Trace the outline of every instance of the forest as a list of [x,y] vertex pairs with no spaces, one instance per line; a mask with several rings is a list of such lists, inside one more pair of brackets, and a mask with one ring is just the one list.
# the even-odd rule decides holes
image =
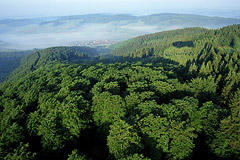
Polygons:
[[53,47],[28,53],[19,62],[19,66],[9,74],[0,85],[0,159],[9,160],[53,159],[76,160],[157,160],[196,160],[200,159],[235,160],[240,160],[240,25],[234,25],[216,29],[208,29],[195,27],[162,32],[142,36],[119,43],[110,47],[110,53],[103,55],[99,55],[96,49],[85,47]]
[[12,71],[20,66],[21,59],[28,54],[32,52],[33,51],[26,51],[10,50],[0,50],[0,82],[2,82],[7,75],[12,72]]

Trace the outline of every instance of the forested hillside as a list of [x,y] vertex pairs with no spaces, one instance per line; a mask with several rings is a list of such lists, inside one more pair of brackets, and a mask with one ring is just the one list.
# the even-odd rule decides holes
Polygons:
[[0,52],[0,82],[2,82],[9,73],[20,66],[20,62],[22,58],[31,52],[32,51],[25,51],[7,50],[3,51],[5,50],[1,51]]
[[17,79],[22,77],[27,74],[32,72],[35,70],[48,64],[54,65],[55,63],[60,62],[71,63],[71,64],[75,63],[79,63],[87,61],[97,55],[97,50],[92,48],[86,47],[51,47],[53,48],[49,48],[42,50],[37,51],[30,54],[29,54],[21,59],[20,63],[21,63],[20,67],[15,70],[9,75],[8,74],[7,79]]
[[187,60],[192,60],[198,56],[205,46],[207,42],[213,44],[217,47],[226,49],[230,49],[239,50],[240,45],[240,41],[239,37],[240,37],[239,25],[230,26],[215,30],[209,30],[202,28],[191,28],[181,29],[170,31],[161,32],[153,34],[142,36],[119,43],[112,47],[112,51],[111,54],[117,56],[131,57],[135,58],[137,57],[142,58],[152,56],[158,57],[157,56],[168,58],[178,62],[181,64],[185,64]]
[[96,52],[88,48],[54,47],[32,53],[22,59],[21,65],[0,87],[0,159],[66,159],[70,160],[79,159],[109,159],[132,160],[189,160],[202,159],[235,160],[240,159],[240,65],[240,52],[239,48],[240,42],[240,25],[235,25],[216,30],[209,30],[201,28],[190,28],[147,35],[118,44],[112,48],[111,55],[91,58],[84,53],[90,53],[94,56]]

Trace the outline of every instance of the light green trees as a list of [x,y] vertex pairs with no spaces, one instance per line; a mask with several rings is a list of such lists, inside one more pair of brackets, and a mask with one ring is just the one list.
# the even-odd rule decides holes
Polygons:
[[[64,146],[63,142],[67,141],[71,141],[80,136],[82,130],[88,128],[89,121],[89,116],[87,112],[86,103],[81,96],[76,96],[75,98],[72,94],[71,99],[66,98],[64,102],[60,103],[60,102],[53,99],[49,99],[47,95],[43,95],[41,103],[39,110],[36,111],[30,114],[28,121],[28,129],[32,135],[37,135],[42,137],[41,142],[43,146],[46,150],[56,150]],[[46,101],[43,100],[46,98]]]
[[124,158],[119,159],[121,160],[151,160],[149,158],[145,158],[142,154],[139,154],[135,153],[135,154],[128,156]]
[[173,120],[169,121],[166,117],[155,116],[151,114],[150,115],[142,119],[139,123],[139,125],[144,136],[144,139],[149,147],[149,150],[152,156],[151,158],[154,159],[159,159],[164,158],[164,155],[167,154],[168,159],[183,159],[192,155],[192,150],[194,147],[194,140],[197,136],[194,132],[194,128],[188,127],[186,126],[185,122],[178,122]]
[[7,156],[3,159],[6,160],[30,160],[34,159],[34,158],[36,155],[36,153],[32,153],[28,150],[29,146],[29,144],[24,144],[21,142],[19,146],[16,149],[15,148],[13,152],[7,154]]
[[122,120],[121,120],[114,122],[110,127],[109,136],[108,134],[107,141],[107,145],[109,149],[109,152],[117,159],[126,157],[129,155],[140,152],[143,148],[143,146],[141,143],[141,139],[138,135],[136,131],[133,126],[131,126]]
[[109,124],[110,126],[113,122],[118,121],[122,118],[124,117],[126,111],[125,107],[125,103],[121,97],[122,96],[116,95],[112,95],[112,94],[108,92],[104,92],[100,94],[93,97],[93,104],[92,108],[93,114],[93,119],[97,126],[100,127],[101,132],[106,135],[107,135],[109,128]]
[[88,160],[88,159],[85,155],[81,155],[77,149],[74,149],[70,155],[69,155],[67,160]]

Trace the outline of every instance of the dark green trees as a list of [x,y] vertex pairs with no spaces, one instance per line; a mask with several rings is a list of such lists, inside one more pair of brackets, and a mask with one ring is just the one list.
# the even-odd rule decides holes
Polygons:
[[[73,75],[73,70],[71,70],[66,66],[59,67],[59,66],[41,69],[24,78],[17,81],[10,88],[4,88],[5,91],[1,98],[1,123],[1,156],[5,156],[9,157],[8,153],[13,152],[11,157],[15,157],[19,154],[25,154],[17,152],[26,152],[26,157],[32,155],[21,147],[11,151],[12,146],[20,144],[20,142],[24,142],[24,146],[28,147],[28,143],[31,145],[37,145],[42,146],[43,152],[47,152],[47,153],[60,150],[66,146],[66,142],[73,142],[77,140],[83,130],[90,128],[89,124],[91,121],[89,113],[88,101],[83,97],[86,97],[85,92],[88,89],[80,87],[88,83],[82,79],[74,80],[76,77],[67,78],[69,74]],[[26,137],[30,137],[35,140],[34,144],[30,141],[26,140]],[[43,155],[38,155],[36,156],[40,157]]]
[[220,124],[220,128],[218,129],[218,133],[216,133],[216,137],[218,137],[213,141],[212,146],[215,153],[216,154],[221,157],[228,158],[239,158],[240,154],[240,149],[239,151],[240,143],[239,145],[240,135],[240,116],[239,112],[240,102],[240,94],[239,90],[233,94],[232,95],[229,105],[229,106],[231,109],[231,114],[226,118],[222,120]]

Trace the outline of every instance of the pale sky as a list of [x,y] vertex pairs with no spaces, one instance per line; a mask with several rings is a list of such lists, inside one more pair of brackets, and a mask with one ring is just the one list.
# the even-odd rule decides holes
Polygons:
[[86,14],[101,13],[125,13],[139,15],[144,15],[148,14],[168,12],[179,13],[186,13],[190,12],[194,13],[203,12],[201,13],[212,11],[225,11],[240,10],[240,0],[0,0],[0,18],[20,17],[40,17],[53,16],[76,15]]

